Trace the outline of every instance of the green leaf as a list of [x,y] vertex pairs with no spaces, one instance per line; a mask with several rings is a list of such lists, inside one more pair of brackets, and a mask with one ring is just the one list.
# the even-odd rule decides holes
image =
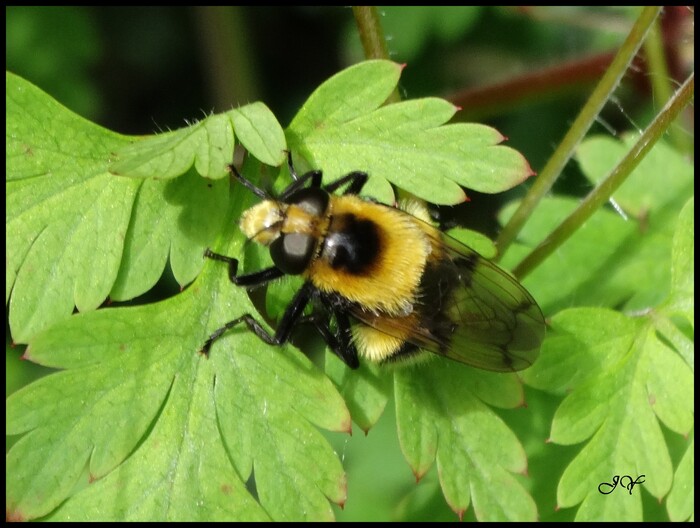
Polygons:
[[[639,236],[633,223],[624,221],[619,215],[607,210],[600,210],[560,248],[552,258],[546,260],[528,276],[525,284],[541,306],[545,314],[555,313],[571,304],[571,299],[576,299],[578,305],[593,305],[616,306],[633,294],[627,280],[624,284],[611,283],[610,271],[617,258],[626,256],[620,254],[619,248],[625,246],[627,240],[635,241]],[[549,228],[561,222],[578,204],[577,200],[567,198],[554,197],[543,200],[524,228],[521,234],[521,244],[535,248]],[[504,256],[501,265],[508,269],[515,264],[522,251],[516,246]],[[634,292],[646,287],[657,292],[664,285],[652,281],[641,283],[637,281]],[[515,204],[510,204],[501,214],[501,220],[508,218],[515,209]],[[653,273],[664,273],[662,269]]]
[[[135,140],[111,133],[74,115],[27,82],[7,73],[7,207],[6,234],[8,243],[6,281],[6,297],[9,301],[11,330],[15,342],[27,342],[31,336],[70,315],[75,307],[82,311],[90,311],[101,305],[109,295],[118,300],[130,299],[150,289],[160,277],[169,257],[174,276],[181,285],[191,282],[202,267],[201,253],[213,238],[222,220],[227,197],[220,182],[208,183],[200,178],[188,177],[166,182],[115,177],[108,172],[115,153]],[[191,142],[192,149],[204,148]]]
[[[168,255],[176,276],[197,274],[203,265],[202,249],[221,226],[229,199],[227,181],[209,182],[197,176],[181,158],[196,159],[208,131],[215,133],[221,118],[180,131],[182,143],[173,142],[171,133],[148,154],[136,153],[131,163],[142,170],[166,170],[161,177],[185,171],[183,176],[166,181],[119,178],[106,172],[113,153],[129,142],[82,121],[22,80],[8,76],[8,237],[10,243],[8,281],[14,336],[36,335],[25,357],[39,363],[69,370],[49,376],[13,395],[7,404],[7,434],[24,434],[8,455],[8,517],[29,519],[53,513],[57,519],[264,519],[332,519],[328,498],[341,504],[345,499],[345,479],[338,458],[308,420],[333,430],[350,430],[349,414],[332,384],[298,353],[269,349],[245,331],[233,365],[225,363],[226,338],[215,346],[210,362],[197,353],[207,336],[243,308],[254,313],[243,292],[232,286],[221,268],[215,265],[183,294],[164,303],[81,314],[51,326],[72,312],[74,299],[69,274],[88,271],[107,284],[89,308],[97,307],[112,287],[114,298],[128,298],[149,288],[161,274]],[[47,294],[61,297],[62,312],[53,316],[44,306]],[[44,136],[22,126],[31,121],[53,125]],[[46,266],[46,280],[35,260],[46,239],[53,244],[38,255]],[[245,490],[248,479],[255,483],[259,503]],[[24,318],[42,326],[23,331]],[[144,488],[151,490],[148,501],[137,500]],[[76,239],[75,245],[59,237],[64,232]],[[205,410],[192,406],[195,393]],[[231,241],[235,223],[229,223],[227,240]],[[178,167],[162,165],[169,155]],[[102,261],[109,255],[114,272]],[[55,256],[67,253],[65,265]],[[70,228],[70,212],[77,227]],[[31,285],[34,298],[24,292]],[[215,294],[217,283],[225,294]]]
[[109,169],[112,174],[134,178],[172,179],[186,172],[193,164],[200,175],[213,179],[224,178],[228,173],[225,167],[231,162],[234,143],[234,137],[231,112],[224,114],[213,115],[188,127],[138,140],[133,140],[129,145],[118,150],[115,154],[115,159]]
[[[590,308],[565,310],[552,318],[551,328],[540,360],[524,373],[525,381],[542,389],[560,391],[565,388],[571,391],[555,414],[550,438],[554,442],[567,445],[588,442],[565,470],[558,487],[557,499],[559,507],[570,507],[581,503],[576,519],[587,520],[642,520],[640,493],[629,495],[626,491],[603,496],[598,491],[598,484],[612,481],[614,475],[647,476],[643,487],[659,500],[668,493],[672,480],[671,459],[658,421],[681,434],[688,434],[693,425],[693,378],[689,367],[665,344],[656,338],[653,317],[633,318],[608,310]],[[558,359],[562,368],[558,371],[553,367]]]
[[512,149],[498,145],[504,138],[492,128],[476,124],[445,124],[457,111],[453,105],[442,99],[428,98],[395,103],[375,110],[388,96],[398,79],[391,75],[398,66],[382,61],[370,61],[348,69],[325,83],[313,94],[289,126],[287,133],[290,146],[301,150],[314,167],[321,168],[331,182],[352,170],[360,170],[372,175],[363,192],[387,203],[393,203],[393,194],[387,182],[393,183],[419,197],[438,204],[453,204],[463,201],[465,197],[460,185],[482,192],[498,192],[511,188],[533,173],[522,156]]
[[317,128],[332,125],[338,125],[374,111],[387,99],[397,85],[402,69],[401,65],[388,61],[376,60],[363,62],[340,72],[326,81],[310,95],[289,126],[288,132],[294,135],[294,139],[298,140],[314,132]]
[[[671,276],[671,247],[678,213],[693,192],[693,167],[666,148],[652,150],[653,163],[641,162],[630,179],[636,189],[658,186],[658,165],[665,163],[672,165],[675,171],[665,192],[638,194],[628,190],[629,199],[619,198],[625,207],[635,199],[644,200],[646,215],[640,214],[638,218],[627,218],[612,209],[601,209],[560,248],[552,258],[546,260],[528,276],[526,284],[545,312],[554,313],[571,305],[571,299],[576,299],[577,305],[618,307],[622,305],[629,310],[642,310],[658,304],[667,297]],[[561,222],[577,205],[577,201],[561,198],[548,198],[541,203],[521,232],[521,243],[529,247],[535,247],[552,227]],[[600,164],[587,160],[591,158],[611,156],[607,148],[585,148],[579,152],[579,162],[597,170],[597,176],[611,163]],[[502,263],[507,268],[517,262],[517,258],[522,256],[522,248],[515,247],[504,256]],[[515,203],[502,211],[501,220],[507,219],[515,209]],[[618,142],[614,142],[613,154],[618,155],[622,145]],[[610,140],[592,144],[609,147]]]
[[[686,206],[677,222],[675,217],[692,189],[692,168],[661,147],[655,163],[642,163],[633,176],[634,187],[622,187],[617,200],[622,207],[639,215],[640,229],[629,229],[634,223],[608,211],[600,211],[556,253],[557,258],[545,263],[527,279],[535,296],[549,305],[544,311],[555,312],[560,300],[575,298],[578,303],[623,305],[646,308],[632,317],[599,308],[566,309],[554,315],[538,361],[522,375],[528,384],[544,390],[567,394],[552,422],[551,441],[567,445],[586,443],[564,472],[557,488],[558,507],[578,506],[577,520],[642,520],[642,504],[639,491],[618,490],[606,496],[599,493],[598,486],[617,477],[645,475],[644,488],[660,500],[670,491],[673,475],[671,456],[659,422],[675,433],[687,436],[694,422],[692,366],[694,351],[691,334],[674,325],[674,316],[693,314],[693,264],[692,199]],[[589,174],[608,170],[621,145],[605,140],[587,144],[579,154]],[[557,221],[557,203],[551,202],[535,214],[534,221]],[[666,189],[658,185],[659,163],[665,162],[674,167]],[[652,192],[644,192],[648,183]],[[552,285],[562,289],[555,293]]]
[[668,310],[671,314],[676,313],[683,315],[692,326],[694,323],[694,199],[690,199],[681,212],[673,240],[671,295]]
[[[627,319],[617,312],[593,308],[579,308],[562,311],[555,315],[548,326],[547,335],[537,362],[523,373],[524,379],[528,385],[539,389],[560,393],[570,392],[573,388],[602,375],[617,365],[621,356],[634,340],[637,329],[634,325],[621,326]],[[620,325],[610,324],[611,316],[620,321]],[[610,350],[619,352],[614,354]]]
[[126,143],[125,139],[75,116],[25,81],[9,73],[6,77],[7,131],[7,206],[6,227],[7,245],[6,300],[10,299],[10,323],[14,342],[27,342],[29,337],[52,322],[70,315],[75,305],[82,311],[96,309],[108,295],[119,269],[124,234],[127,230],[131,208],[139,182],[110,177],[107,170],[112,153]]
[[[693,193],[694,181],[694,169],[688,160],[660,141],[647,155],[613,197],[618,205],[634,218],[625,222],[635,225],[636,229],[619,247],[613,261],[606,267],[607,277],[600,277],[599,287],[624,287],[632,294],[626,305],[626,309],[637,310],[656,304],[667,295],[670,273],[671,244],[675,230],[678,213]],[[605,138],[594,138],[581,143],[577,158],[584,172],[594,183],[604,178],[617,161],[622,158],[636,140],[632,135],[625,135],[622,141]]]
[[494,242],[489,238],[483,234],[469,229],[461,228],[452,228],[447,233],[448,235],[476,251],[482,256],[488,259],[492,259],[497,255],[497,251]]
[[[350,424],[348,412],[333,386],[304,356],[288,346],[281,350],[265,346],[247,331],[232,332],[212,346],[209,359],[197,353],[209,333],[242,310],[253,311],[243,291],[232,287],[218,266],[211,266],[186,293],[166,301],[141,307],[109,309],[76,316],[36,337],[26,356],[37,362],[70,370],[51,375],[11,396],[7,404],[7,434],[27,433],[8,454],[8,513],[26,519],[45,515],[69,498],[57,513],[58,518],[95,518],[107,503],[113,519],[168,518],[176,519],[217,518],[239,519],[260,518],[263,513],[246,492],[244,483],[254,474],[259,501],[273,519],[332,519],[326,496],[337,503],[345,501],[345,481],[340,463],[319,432],[307,422],[332,430],[349,431]],[[85,466],[91,486],[72,495]],[[152,491],[149,501],[139,507],[143,486]],[[205,499],[213,508],[202,511],[201,504]]]
[[366,433],[373,427],[383,413],[391,392],[391,375],[387,368],[365,362],[361,363],[360,368],[356,370],[349,369],[335,354],[328,352],[326,356],[326,374],[334,382],[348,407],[354,422]]
[[[7,434],[25,434],[8,454],[8,468],[13,468],[12,478],[8,479],[8,510],[28,519],[47,514],[67,497],[86,467],[89,479],[99,479],[113,469],[129,454],[154,418],[165,400],[178,364],[172,357],[173,343],[181,336],[175,331],[170,339],[150,334],[147,329],[159,327],[157,319],[145,326],[140,319],[156,315],[152,306],[140,309],[139,319],[122,319],[121,324],[114,324],[113,318],[134,312],[122,309],[94,312],[79,318],[70,318],[54,335],[50,332],[40,335],[27,353],[30,360],[52,366],[72,365],[73,369],[48,376],[13,394],[7,401]],[[141,346],[149,350],[149,356],[132,353],[134,334],[140,330]],[[109,354],[100,354],[105,348]]]
[[401,448],[417,478],[422,477],[436,460],[442,489],[449,506],[461,516],[472,502],[477,520],[535,520],[537,516],[536,506],[532,498],[511,473],[525,473],[527,466],[524,450],[513,433],[504,423],[484,402],[505,407],[523,405],[522,388],[515,376],[480,372],[438,358],[414,368],[399,369],[395,374],[396,413]]
[[286,159],[285,152],[287,148],[283,130],[279,123],[267,106],[260,102],[256,102],[230,111],[238,139],[251,155],[267,165],[278,166]]
[[[673,253],[671,291],[669,298],[663,306],[655,322],[658,331],[675,349],[689,366],[694,371],[694,358],[695,352],[692,332],[694,328],[694,199],[690,199],[681,212],[673,242]],[[676,316],[684,317],[683,324],[679,325]],[[683,328],[687,325],[691,326],[686,332]]]
[[694,514],[694,437],[689,443],[686,451],[676,470],[673,487],[668,497],[667,504],[669,515],[671,521],[685,521],[690,519]]
[[223,218],[228,199],[228,182],[222,180],[214,181],[205,180],[191,170],[180,178],[164,181],[147,179],[141,184],[133,206],[129,228],[126,234],[121,266],[110,295],[113,300],[129,300],[149,290],[161,276],[168,261],[176,280],[182,285],[190,283],[202,269],[201,251],[215,237]]
[[[680,196],[688,196],[687,191],[692,188],[692,179],[693,167],[679,153],[663,142],[659,142],[640,163],[631,176],[615,193],[613,197],[619,206],[628,213],[636,217],[657,212],[672,203],[677,203]],[[577,149],[577,159],[584,174],[594,183],[598,183],[617,165],[637,139],[634,135],[627,134],[620,140],[606,136],[594,136],[583,141]]]
[[249,492],[241,478],[234,469],[220,437],[217,420],[234,417],[218,416],[213,383],[215,375],[210,365],[199,365],[190,361],[172,380],[162,412],[158,414],[152,432],[131,456],[105,477],[94,482],[70,498],[47,518],[53,521],[133,520],[150,521],[157,519],[176,521],[212,520],[227,521],[267,521],[270,517]]
[[180,339],[191,339],[192,324],[176,328],[172,322],[189,318],[190,303],[180,298],[167,301],[165,312],[158,305],[103,311],[81,316],[39,337],[32,350],[35,357],[71,365],[73,369],[49,376],[13,395],[8,401],[8,434],[30,431],[11,449],[7,465],[14,470],[9,482],[8,510],[26,519],[42,516],[61,504],[50,518],[55,520],[196,519],[266,519],[266,514],[249,494],[239,476],[235,472],[219,438],[211,363],[196,354],[186,355],[176,346]]

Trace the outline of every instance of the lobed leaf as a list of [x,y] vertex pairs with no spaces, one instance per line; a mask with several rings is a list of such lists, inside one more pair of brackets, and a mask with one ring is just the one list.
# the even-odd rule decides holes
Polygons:
[[[589,520],[641,520],[642,514],[639,492],[631,498],[626,492],[602,496],[598,489],[600,483],[611,482],[615,475],[647,476],[643,487],[660,500],[668,493],[672,480],[671,460],[658,420],[677,432],[687,434],[693,426],[692,374],[687,365],[656,336],[652,318],[630,318],[614,311],[590,308],[566,310],[552,317],[549,339],[550,347],[543,350],[541,360],[524,373],[526,381],[546,390],[560,390],[567,386],[571,391],[555,414],[550,437],[553,442],[564,444],[588,442],[565,470],[558,487],[557,499],[559,507],[569,507],[580,504],[576,519]],[[584,373],[586,364],[575,359],[562,363],[562,370],[556,374],[553,365],[559,355],[562,359],[567,351],[577,358],[588,356],[589,371]]]
[[257,102],[229,111],[231,116],[239,141],[253,157],[268,165],[277,166],[283,163],[286,158],[285,152],[287,148],[283,130],[275,117],[265,104]]
[[[691,326],[694,326],[694,199],[690,199],[683,208],[680,214],[673,240],[671,294],[668,311],[672,313],[677,313],[683,315]],[[685,355],[686,359],[692,367],[693,363],[690,355]]]
[[684,521],[690,519],[694,514],[694,437],[689,443],[680,463],[678,464],[674,478],[673,488],[669,494],[667,502],[667,508],[669,515],[671,521]]
[[171,179],[179,176],[188,170],[193,164],[200,175],[213,179],[219,179],[227,176],[226,165],[231,162],[234,140],[232,117],[230,113],[210,116],[188,127],[140,139],[135,138],[126,146],[118,150],[115,154],[116,159],[112,162],[109,169],[112,174],[134,178],[146,178]]
[[391,393],[391,374],[387,372],[387,368],[365,362],[361,363],[360,368],[354,371],[348,368],[334,353],[328,352],[326,356],[325,371],[329,378],[334,382],[347,405],[354,422],[366,433],[373,427],[382,415]]
[[[231,317],[231,307],[249,305],[242,291],[232,288],[224,274],[207,273],[181,296],[151,305],[98,311],[74,317],[37,337],[28,354],[34,361],[71,369],[51,375],[11,396],[8,402],[7,434],[27,433],[8,454],[8,515],[28,519],[47,514],[68,499],[55,513],[57,519],[80,518],[139,519],[143,518],[194,519],[261,519],[265,512],[275,519],[332,519],[327,499],[344,502],[345,484],[342,469],[331,448],[307,420],[334,430],[349,430],[349,417],[342,401],[330,382],[305,358],[290,348],[281,351],[264,347],[249,332],[225,337],[212,348],[209,360],[197,353],[208,334]],[[244,488],[254,469],[255,482],[263,512]],[[210,299],[218,287],[223,289],[213,304]],[[78,488],[84,466],[88,471]],[[202,511],[203,501],[212,507]]]
[[[441,126],[455,114],[457,108],[443,99],[431,98],[400,102],[362,113],[360,109],[374,109],[385,100],[395,85],[390,83],[388,74],[379,75],[380,70],[392,68],[392,63],[369,61],[344,71],[342,79],[334,76],[313,94],[288,128],[288,138],[292,146],[301,150],[315,167],[322,168],[331,182],[352,170],[366,171],[371,177],[364,192],[387,203],[393,203],[393,194],[387,182],[394,183],[417,196],[437,204],[454,204],[464,200],[465,196],[459,185],[483,192],[498,192],[511,188],[533,173],[522,156],[512,149],[498,145],[504,138],[492,128],[475,124],[454,124]],[[361,94],[368,101],[362,105],[356,100]]]
[[70,314],[75,306],[84,311],[97,308],[108,295],[119,269],[124,237],[138,182],[110,177],[106,171],[114,152],[126,143],[126,139],[88,122],[71,113],[24,80],[6,73],[7,131],[6,298],[10,308],[10,324],[14,341],[25,343],[34,334]]
[[[472,502],[477,520],[535,520],[538,514],[533,499],[512,474],[525,472],[527,466],[524,450],[513,433],[505,424],[482,400],[488,399],[505,407],[521,405],[523,400],[522,389],[515,376],[494,374],[492,379],[482,379],[483,372],[474,372],[467,367],[461,367],[446,360],[435,359],[422,365],[420,375],[408,368],[395,372],[395,387],[397,422],[401,447],[417,478],[421,478],[436,460],[442,489],[449,506],[461,516]],[[482,383],[474,390],[473,381]]]

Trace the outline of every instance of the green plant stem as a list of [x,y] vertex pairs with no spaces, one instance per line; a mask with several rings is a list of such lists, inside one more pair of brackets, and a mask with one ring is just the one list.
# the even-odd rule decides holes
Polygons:
[[197,31],[201,44],[200,48],[211,93],[216,109],[224,111],[257,99],[259,93],[251,54],[244,10],[240,7],[205,6],[194,8]]
[[665,104],[672,97],[672,90],[670,84],[669,72],[667,66],[662,41],[659,21],[657,20],[653,25],[644,44],[644,51],[648,64],[649,77],[652,85],[655,99],[659,105]]
[[[390,60],[388,49],[386,45],[386,41],[377,9],[375,6],[353,6],[353,12],[366,59],[383,59]],[[387,100],[387,103],[397,102],[401,100],[399,92],[395,89]]]
[[694,74],[691,74],[672,98],[651,123],[623,159],[599,185],[586,197],[575,211],[568,217],[513,270],[515,276],[521,278],[525,276],[565,241],[609,199],[613,193],[626,179],[662,135],[684,107],[690,102],[694,93]]
[[499,256],[503,255],[539,202],[549,191],[566,164],[573,154],[574,150],[584,136],[615,89],[644,40],[646,35],[661,9],[659,6],[644,8],[612,63],[605,73],[562,141],[551,157],[514,214],[501,232],[496,242]]
[[[652,27],[647,38],[644,43],[644,51],[648,64],[649,77],[652,87],[655,101],[660,106],[666,103],[670,98],[673,92],[672,85],[673,80],[670,76],[664,49],[660,25],[658,19]],[[670,139],[678,150],[682,152],[689,152],[693,151],[688,138],[679,128],[670,128],[669,133]]]
[[389,59],[389,55],[376,6],[353,6],[353,12],[366,59]]

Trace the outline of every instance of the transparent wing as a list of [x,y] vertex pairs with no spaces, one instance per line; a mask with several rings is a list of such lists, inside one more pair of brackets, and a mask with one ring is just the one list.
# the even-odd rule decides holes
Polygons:
[[388,317],[355,310],[352,314],[363,322],[387,334],[401,338],[419,347],[475,367],[488,370],[505,372],[522,370],[530,366],[536,359],[545,333],[545,323],[541,310],[529,292],[509,274],[465,245],[433,229],[433,254],[426,267],[413,313],[405,317]]

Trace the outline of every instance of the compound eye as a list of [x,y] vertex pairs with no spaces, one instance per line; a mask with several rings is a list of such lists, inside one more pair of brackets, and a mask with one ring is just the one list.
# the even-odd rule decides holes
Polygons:
[[286,274],[291,275],[297,275],[302,273],[308,266],[314,254],[315,246],[315,239],[307,234],[290,233],[279,236],[270,246],[270,254],[273,261],[278,268]]
[[301,189],[291,194],[291,196],[285,201],[290,204],[295,204],[302,208],[307,212],[315,216],[321,216],[325,215],[329,201],[329,196],[327,192],[318,188],[312,187]]

